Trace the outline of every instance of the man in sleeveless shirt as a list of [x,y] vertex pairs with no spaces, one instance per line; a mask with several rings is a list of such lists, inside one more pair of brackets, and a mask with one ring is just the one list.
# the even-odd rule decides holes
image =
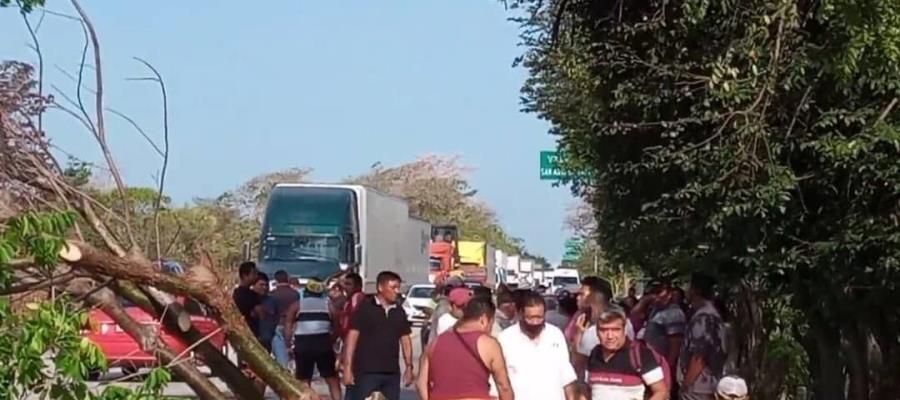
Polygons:
[[302,382],[309,384],[316,368],[328,386],[332,400],[341,400],[341,388],[339,379],[336,369],[336,361],[333,349],[332,318],[325,296],[325,286],[320,282],[311,278],[306,284],[305,295],[300,301],[292,304],[286,314],[285,321],[285,331],[294,334],[286,336],[288,346],[293,347],[296,367],[295,372],[297,378]]
[[478,297],[470,299],[464,308],[462,317],[456,326],[441,335],[424,350],[421,360],[417,389],[422,400],[485,400],[491,398],[489,381],[491,377],[498,383],[498,396],[500,400],[512,400],[513,396],[502,351],[498,342],[490,334],[494,321],[495,308],[489,298]]

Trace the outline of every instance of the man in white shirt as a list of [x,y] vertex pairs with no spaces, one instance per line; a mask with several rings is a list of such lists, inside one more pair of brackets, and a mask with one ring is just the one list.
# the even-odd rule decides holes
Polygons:
[[463,309],[472,296],[471,290],[464,287],[452,289],[448,295],[448,299],[450,306],[450,311],[442,316],[438,319],[434,337],[435,338],[453,327],[462,316]]
[[529,292],[523,296],[518,306],[519,322],[505,329],[501,334],[499,340],[505,357],[511,383],[517,400],[576,400],[576,375],[570,363],[567,344],[562,331],[556,327],[545,323],[545,313],[546,309],[543,297],[535,292]]

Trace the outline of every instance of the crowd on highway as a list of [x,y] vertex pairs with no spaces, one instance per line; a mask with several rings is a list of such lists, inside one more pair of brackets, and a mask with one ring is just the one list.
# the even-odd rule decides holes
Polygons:
[[614,304],[611,284],[600,277],[584,277],[577,293],[562,293],[548,298],[556,306],[549,310],[547,296],[531,289],[470,287],[454,276],[436,285],[433,311],[422,333],[423,349],[418,361],[413,359],[412,326],[402,306],[402,277],[390,271],[377,275],[375,294],[364,294],[362,277],[351,272],[326,282],[308,280],[300,296],[299,283],[291,280],[283,270],[274,274],[274,290],[267,276],[257,271],[253,262],[240,265],[240,286],[234,290],[234,300],[253,332],[281,365],[293,370],[299,380],[310,383],[315,371],[328,385],[331,399],[364,400],[377,393],[391,400],[399,400],[401,386],[415,386],[422,400],[478,399],[521,400],[667,400],[748,400],[747,383],[739,377],[724,374],[727,355],[724,323],[712,300],[714,280],[701,274],[693,276],[686,294],[667,282],[653,282],[640,298],[632,288],[628,297]]

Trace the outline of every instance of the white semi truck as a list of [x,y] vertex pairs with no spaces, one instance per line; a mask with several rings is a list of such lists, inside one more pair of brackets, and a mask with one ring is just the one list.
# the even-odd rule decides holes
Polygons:
[[384,270],[398,273],[407,285],[428,282],[430,223],[410,216],[408,204],[405,200],[361,185],[281,183],[275,186],[268,201],[263,221],[258,258],[259,269],[271,275],[278,270],[285,270],[290,275],[302,280],[311,278],[326,279],[346,270],[357,271],[363,278],[366,291],[373,290],[377,275]]

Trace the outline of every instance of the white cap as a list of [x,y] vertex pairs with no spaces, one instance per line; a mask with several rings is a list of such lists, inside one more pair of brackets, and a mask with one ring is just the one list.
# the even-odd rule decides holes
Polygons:
[[716,393],[720,398],[733,399],[742,399],[748,397],[748,388],[745,380],[737,376],[726,376],[720,380],[717,386]]

